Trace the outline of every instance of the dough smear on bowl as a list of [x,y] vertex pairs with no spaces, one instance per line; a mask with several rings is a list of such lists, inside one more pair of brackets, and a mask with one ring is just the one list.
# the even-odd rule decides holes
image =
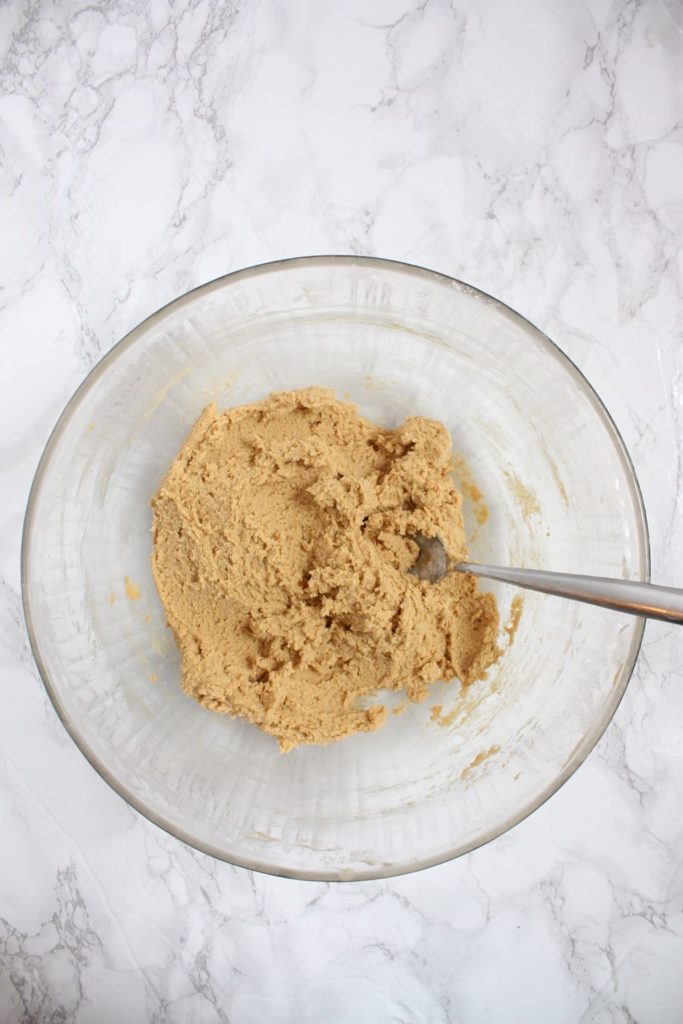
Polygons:
[[153,570],[158,590],[181,653],[183,690],[211,710],[246,718],[277,739],[283,752],[305,743],[323,744],[380,727],[386,716],[385,707],[370,699],[381,689],[404,692],[410,701],[423,701],[432,682],[458,677],[465,686],[482,675],[500,655],[496,642],[499,620],[494,596],[480,593],[475,577],[454,573],[433,585],[407,573],[419,551],[411,535],[439,536],[453,559],[467,555],[460,499],[449,474],[451,446],[448,430],[438,422],[412,416],[394,430],[383,429],[360,417],[355,406],[337,400],[331,390],[312,387],[274,394],[262,401],[219,413],[212,403],[203,411],[153,499]]

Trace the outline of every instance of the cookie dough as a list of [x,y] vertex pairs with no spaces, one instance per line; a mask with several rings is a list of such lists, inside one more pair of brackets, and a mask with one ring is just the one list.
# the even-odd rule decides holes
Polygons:
[[386,716],[378,690],[403,691],[410,701],[423,701],[432,682],[458,677],[465,686],[482,675],[500,654],[496,642],[499,620],[494,596],[481,593],[474,577],[455,573],[433,585],[407,573],[419,551],[410,535],[440,536],[453,559],[467,555],[460,499],[450,477],[451,443],[444,425],[414,416],[394,430],[383,429],[360,417],[355,406],[337,400],[331,390],[315,387],[270,395],[266,400],[219,413],[212,403],[203,411],[153,499],[153,570],[158,590],[182,657],[182,688],[210,710],[244,717],[277,738],[283,752],[305,743],[323,744],[380,727]]

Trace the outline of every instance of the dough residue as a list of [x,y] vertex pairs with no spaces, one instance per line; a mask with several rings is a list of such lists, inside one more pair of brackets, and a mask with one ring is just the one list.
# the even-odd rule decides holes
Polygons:
[[387,714],[377,695],[379,690],[403,691],[410,702],[423,701],[434,681],[457,678],[465,685],[482,676],[497,658],[498,613],[494,596],[480,592],[475,577],[453,572],[436,585],[419,580],[408,572],[419,551],[412,535],[439,536],[453,560],[467,557],[460,498],[450,476],[451,440],[443,424],[415,416],[393,431],[361,419],[354,405],[338,401],[331,390],[313,387],[275,394],[262,401],[219,413],[213,403],[205,408],[153,499],[153,569],[157,587],[181,654],[182,688],[210,710],[244,717],[277,738],[283,752],[305,743],[323,744],[380,726]]
[[508,637],[508,646],[511,645],[516,635],[520,622],[524,605],[524,599],[522,595],[515,595],[512,600],[509,615],[509,619],[503,628]]

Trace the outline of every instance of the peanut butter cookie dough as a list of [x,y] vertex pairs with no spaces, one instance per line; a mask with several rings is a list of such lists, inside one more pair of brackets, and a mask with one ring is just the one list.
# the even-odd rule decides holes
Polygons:
[[154,578],[182,657],[182,688],[211,710],[244,717],[277,738],[283,752],[305,743],[325,744],[356,732],[372,731],[383,723],[387,712],[375,696],[379,689],[403,691],[411,702],[424,700],[433,681],[458,677],[465,685],[482,675],[500,654],[496,642],[499,620],[494,597],[480,593],[475,578],[454,573],[434,585],[407,574],[419,551],[410,535],[441,536],[449,555],[460,559],[467,554],[460,499],[450,477],[450,437],[444,425],[414,416],[397,429],[387,431],[361,418],[354,406],[337,400],[331,390],[313,387],[270,395],[266,400],[219,413],[212,403],[203,411],[153,500]]

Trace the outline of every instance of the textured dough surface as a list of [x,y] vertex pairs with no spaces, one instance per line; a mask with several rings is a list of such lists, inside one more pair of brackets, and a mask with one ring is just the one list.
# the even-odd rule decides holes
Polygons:
[[331,390],[313,387],[270,395],[266,400],[219,413],[212,403],[203,411],[153,499],[154,577],[181,654],[182,688],[211,710],[244,717],[277,738],[283,751],[304,743],[323,744],[381,726],[387,712],[376,697],[378,689],[403,691],[410,701],[423,701],[432,682],[458,677],[464,685],[481,676],[497,657],[498,614],[494,597],[480,593],[475,577],[452,573],[436,585],[421,581],[407,572],[419,552],[410,535],[441,536],[449,555],[458,560],[467,554],[460,499],[449,474],[451,442],[444,425],[415,416],[389,431],[360,418],[355,406],[337,400]]

